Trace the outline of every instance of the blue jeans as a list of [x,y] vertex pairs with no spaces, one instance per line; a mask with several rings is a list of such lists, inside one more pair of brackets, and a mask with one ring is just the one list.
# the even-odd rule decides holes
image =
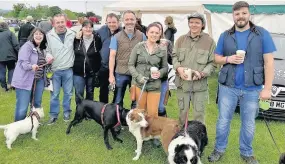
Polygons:
[[161,90],[160,96],[160,100],[158,109],[158,113],[162,114],[165,113],[166,113],[166,111],[164,103],[166,94],[168,90],[168,81],[166,80],[164,81],[162,81],[161,84],[161,88],[160,92]]
[[31,98],[31,102],[33,97],[34,96],[34,105],[32,105],[36,108],[40,108],[42,107],[41,103],[42,105],[42,97],[44,89],[44,80],[42,77],[41,79],[37,79],[36,81],[36,85],[35,92],[33,95],[33,89],[32,87]]
[[93,77],[85,77],[85,78],[80,76],[74,75],[73,78],[74,85],[75,91],[75,101],[77,106],[81,101],[80,97],[84,98],[84,89],[86,86],[86,99],[91,100],[95,99],[94,98],[94,88],[92,82]]
[[33,94],[33,87],[32,90],[27,90],[16,88],[16,102],[15,117],[15,121],[17,121],[25,119],[28,109],[29,105],[29,103],[33,101],[32,100],[32,99],[34,95],[34,102],[33,106],[36,108],[38,108],[42,107],[41,105],[42,101],[42,97],[44,89],[44,80],[42,77],[41,79],[37,79],[36,83],[35,94]]
[[16,102],[15,115],[15,119],[14,117],[15,122],[21,120],[25,119],[27,111],[28,111],[28,108],[31,96],[31,90],[27,90],[15,88],[16,92]]
[[53,118],[57,118],[60,110],[60,103],[59,99],[60,89],[62,86],[64,92],[63,103],[64,116],[68,117],[69,115],[70,117],[71,110],[70,105],[72,96],[73,84],[73,70],[70,68],[66,70],[59,70],[54,72],[53,75],[52,80],[53,88],[53,92],[51,92],[50,109],[50,117]]
[[240,147],[240,153],[245,156],[252,156],[253,154],[252,142],[254,137],[255,129],[255,118],[257,117],[259,110],[259,96],[260,90],[249,91],[233,88],[228,87],[220,84],[219,87],[219,97],[218,101],[219,115],[216,127],[216,140],[215,149],[220,152],[224,152],[226,148],[228,142],[228,138],[230,130],[230,125],[238,100],[240,103],[240,111],[241,125],[239,141]]
[[[123,101],[125,94],[126,89],[129,84],[129,88],[131,86],[131,82],[132,78],[130,75],[126,75],[115,73],[116,86],[115,91],[114,103],[115,103],[123,107]],[[135,106],[135,102],[132,102],[131,107]]]
[[13,61],[8,61],[0,62],[0,81],[1,87],[7,89],[6,74],[7,68],[8,70],[8,84],[11,84],[14,70],[15,66],[15,61],[11,60]]

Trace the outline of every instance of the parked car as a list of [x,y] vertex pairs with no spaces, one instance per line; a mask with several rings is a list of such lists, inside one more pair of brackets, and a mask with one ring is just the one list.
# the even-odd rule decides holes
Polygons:
[[270,102],[270,109],[265,111],[260,110],[259,117],[263,117],[274,120],[278,120],[285,121],[285,35],[283,34],[271,34],[271,35],[276,46],[277,50],[274,54],[274,72],[275,72],[272,89],[272,98]]

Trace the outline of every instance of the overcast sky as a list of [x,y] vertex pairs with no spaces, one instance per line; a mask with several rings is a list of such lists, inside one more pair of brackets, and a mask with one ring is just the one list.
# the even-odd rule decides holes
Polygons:
[[78,12],[85,12],[87,8],[87,11],[92,11],[97,14],[100,15],[102,15],[103,9],[104,6],[115,2],[118,2],[118,0],[90,0],[86,2],[87,1],[73,0],[69,1],[65,0],[50,0],[46,1],[40,0],[21,0],[16,1],[12,0],[0,0],[0,9],[7,9],[11,10],[13,6],[13,4],[20,3],[25,3],[28,5],[35,6],[39,4],[42,5],[54,6],[58,6],[62,9],[67,9]]

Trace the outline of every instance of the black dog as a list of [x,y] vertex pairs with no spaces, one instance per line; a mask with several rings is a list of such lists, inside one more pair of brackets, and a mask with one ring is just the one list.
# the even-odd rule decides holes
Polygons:
[[[78,105],[77,106],[75,116],[73,120],[69,125],[66,131],[66,134],[69,134],[70,132],[71,127],[81,122],[85,118],[89,118],[94,120],[99,124],[101,125],[104,131],[104,142],[108,150],[112,149],[112,148],[109,143],[108,132],[110,129],[113,139],[118,142],[122,143],[123,141],[117,137],[117,133],[115,132],[114,127],[118,122],[117,114],[116,110],[117,106],[116,104],[107,104],[99,102],[88,100],[82,100],[80,104]],[[126,126],[127,126],[126,119],[127,113],[130,111],[128,110],[118,106],[119,110],[120,119],[121,125]],[[105,109],[103,114],[101,113],[104,106],[105,104]]]
[[282,153],[279,160],[279,164],[285,164],[285,153]]
[[207,131],[205,125],[198,121],[188,121],[188,125],[186,133],[185,130],[185,124],[183,127],[173,138],[168,148],[168,152],[169,154],[168,159],[169,163],[182,164],[190,163],[194,164],[198,164],[201,163],[200,158],[201,157],[205,147],[208,143]]

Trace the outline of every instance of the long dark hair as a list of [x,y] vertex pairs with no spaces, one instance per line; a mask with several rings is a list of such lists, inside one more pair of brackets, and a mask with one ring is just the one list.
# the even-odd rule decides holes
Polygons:
[[28,38],[28,41],[31,41],[34,45],[36,47],[38,46],[35,41],[34,38],[34,36],[35,32],[39,31],[40,32],[43,34],[43,39],[39,46],[40,50],[42,50],[46,49],[46,47],[47,41],[45,32],[40,28],[36,27],[35,27]]
[[163,26],[160,22],[156,21],[158,22],[152,22],[158,24],[159,24],[161,28],[160,27],[161,31],[161,34],[160,39],[164,38],[164,31]]

